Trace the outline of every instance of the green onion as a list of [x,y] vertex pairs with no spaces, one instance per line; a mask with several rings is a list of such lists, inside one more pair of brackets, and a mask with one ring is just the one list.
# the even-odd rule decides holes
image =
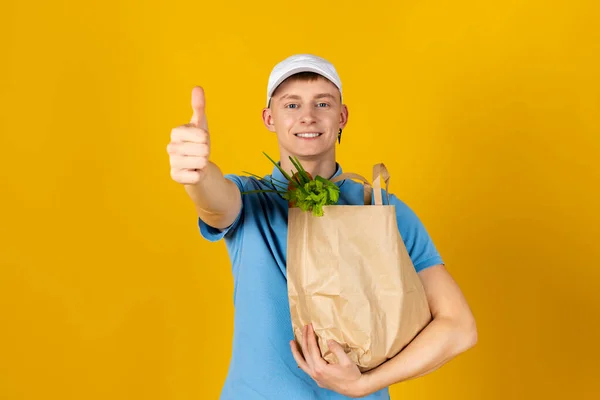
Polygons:
[[336,205],[339,199],[339,187],[329,180],[318,175],[313,179],[311,175],[304,169],[300,161],[295,157],[289,157],[292,164],[298,172],[291,171],[291,175],[288,175],[267,153],[263,153],[281,172],[288,181],[285,188],[286,183],[273,178],[267,180],[255,174],[244,172],[262,181],[269,181],[277,190],[255,190],[242,192],[242,195],[258,193],[277,193],[287,200],[290,207],[298,207],[302,210],[311,212],[315,216],[324,216],[323,207],[329,205]]

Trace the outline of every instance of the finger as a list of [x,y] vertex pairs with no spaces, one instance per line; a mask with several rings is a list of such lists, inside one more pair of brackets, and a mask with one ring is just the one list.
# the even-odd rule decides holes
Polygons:
[[207,157],[183,156],[171,156],[171,167],[177,169],[202,169],[206,167],[207,161]]
[[310,354],[310,352],[308,344],[308,327],[306,324],[303,328],[302,337],[301,344],[302,342],[302,351],[304,355],[304,358],[309,366],[310,370],[314,370],[313,360]]
[[171,134],[171,142],[181,142],[204,143],[208,143],[208,133],[203,130],[198,128],[190,127],[183,126],[172,129]]
[[343,348],[340,344],[333,340],[329,340],[328,342],[328,346],[331,351],[336,357],[338,361],[338,364],[345,366],[350,365],[352,361],[349,357],[345,352]]
[[172,179],[182,184],[193,184],[199,181],[200,176],[200,172],[191,170],[175,169],[171,169],[171,175]]
[[298,345],[294,339],[290,343],[292,354],[297,364],[302,370],[308,374],[309,374],[310,370],[308,365],[306,361],[300,352],[299,349]]
[[207,144],[201,144],[195,143],[185,142],[183,143],[169,143],[167,146],[167,151],[170,155],[179,156],[198,156],[205,157],[209,155],[209,148]]
[[203,88],[199,86],[195,86],[192,91],[192,104],[193,114],[190,122],[195,126],[204,130],[208,131],[208,127],[207,122],[205,111],[205,96]]
[[313,363],[314,367],[321,367],[327,364],[323,358],[322,358],[320,349],[317,342],[316,335],[313,328],[312,324],[309,325],[308,343],[309,351],[312,358]]

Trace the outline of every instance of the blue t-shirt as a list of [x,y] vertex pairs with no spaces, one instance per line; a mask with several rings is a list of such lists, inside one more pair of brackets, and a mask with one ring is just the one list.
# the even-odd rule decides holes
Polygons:
[[[288,297],[286,274],[287,228],[288,202],[277,193],[253,193],[242,196],[242,210],[233,224],[222,232],[198,220],[201,236],[212,242],[224,239],[231,260],[234,283],[234,334],[231,358],[227,377],[221,393],[220,400],[341,400],[350,398],[319,387],[314,380],[298,367],[291,352],[289,343],[293,336]],[[412,210],[390,192],[388,201],[396,207],[398,227],[412,261],[417,272],[443,262],[425,228]],[[271,177],[277,180],[287,182],[279,170],[274,168],[272,174],[265,177],[267,182],[252,177],[229,174],[224,176],[231,180],[243,191],[273,189],[268,183]],[[344,180],[336,183],[340,189],[339,205],[363,205],[363,184],[350,180]],[[371,400],[389,399],[388,388],[363,398]],[[334,177],[342,173],[339,163]],[[388,204],[386,200],[385,189],[382,189],[384,204]]]

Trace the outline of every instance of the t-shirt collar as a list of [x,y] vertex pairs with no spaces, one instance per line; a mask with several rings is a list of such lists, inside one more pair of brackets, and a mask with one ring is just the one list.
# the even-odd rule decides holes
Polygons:
[[[272,173],[272,177],[275,185],[279,184],[280,187],[285,183],[286,188],[288,181],[282,173],[278,168],[274,166]],[[327,179],[332,179],[342,174],[343,172],[342,168],[340,164],[336,162],[336,171],[333,176]],[[339,187],[344,181],[340,181],[335,183]],[[289,175],[293,174],[291,171],[285,172]],[[280,162],[277,163],[280,165]]]

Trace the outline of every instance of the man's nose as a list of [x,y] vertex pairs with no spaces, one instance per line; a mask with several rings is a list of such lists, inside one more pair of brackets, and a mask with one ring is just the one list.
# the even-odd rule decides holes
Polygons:
[[301,122],[308,123],[315,121],[315,113],[313,108],[309,107],[305,107],[303,111],[302,112],[301,118]]

